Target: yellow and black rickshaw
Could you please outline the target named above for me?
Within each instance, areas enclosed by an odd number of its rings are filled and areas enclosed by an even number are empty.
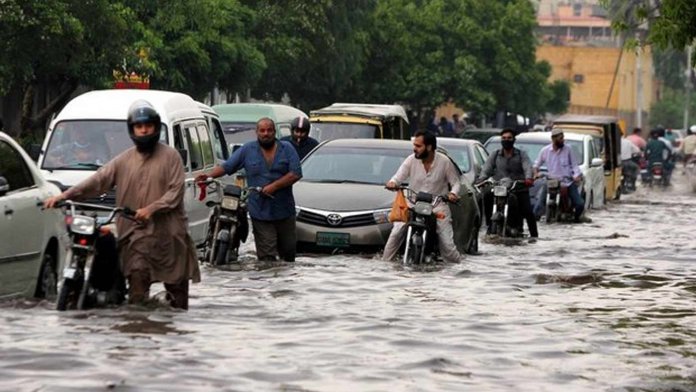
[[[311,126],[310,136],[321,142],[327,140],[343,138],[367,138],[409,140],[411,136],[409,128],[409,120],[403,107],[399,105],[390,105],[343,103],[335,103],[327,107],[310,111],[310,118]]]
[[[606,184],[605,191],[606,200],[616,200],[620,198],[621,189],[620,191],[622,169],[620,156],[621,152],[621,139],[623,132],[621,121],[616,117],[608,116],[580,115],[569,114],[560,117],[554,121],[553,128],[559,128],[572,133],[588,134],[592,136],[599,147],[604,164],[604,172]]]

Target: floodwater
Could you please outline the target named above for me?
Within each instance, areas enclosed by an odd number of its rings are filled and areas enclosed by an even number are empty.
[[[0,304],[0,390],[15,391],[159,391],[463,391],[696,391],[696,243],[693,239],[696,219],[696,195],[687,192],[683,177],[675,175],[675,187],[667,192],[643,189],[592,215],[592,224],[540,226],[541,238],[537,243],[512,246],[481,244],[482,255],[468,257],[465,262],[417,272],[367,256],[300,257],[294,265],[261,266],[248,259],[241,270],[203,269],[203,282],[192,287],[191,310],[182,313],[162,307],[148,310],[127,308],[58,313],[46,302],[14,301]]]

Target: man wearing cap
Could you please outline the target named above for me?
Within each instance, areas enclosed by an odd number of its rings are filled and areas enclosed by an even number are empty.
[[[535,177],[539,177],[539,167],[546,165],[548,177],[559,179],[564,187],[568,187],[568,194],[574,209],[574,214],[575,222],[581,222],[581,218],[584,211],[584,201],[580,194],[578,187],[582,179],[582,173],[578,164],[577,157],[574,156],[570,147],[564,144],[564,137],[562,129],[556,128],[551,132],[552,143],[544,147],[540,152],[538,157],[533,166]],[[540,197],[537,201],[537,205],[534,210],[538,210],[541,204],[545,203],[545,197]]]

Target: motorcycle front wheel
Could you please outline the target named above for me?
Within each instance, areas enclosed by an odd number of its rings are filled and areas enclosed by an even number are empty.
[[[76,309],[83,283],[83,277],[79,277],[76,279],[70,279],[68,278],[64,279],[58,297],[56,309],[59,311],[64,311],[70,309]]]

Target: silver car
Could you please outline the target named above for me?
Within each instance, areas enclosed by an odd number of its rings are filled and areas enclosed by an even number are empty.
[[[0,298],[19,296],[51,297],[56,295],[57,268],[65,254],[66,239],[65,222],[60,210],[42,210],[42,201],[61,192],[56,186],[44,180],[36,166],[18,144],[7,135],[0,131]]]
[[[437,146],[445,149],[447,153],[454,161],[462,172],[464,176],[470,183],[474,183],[476,178],[480,173],[487,159],[489,154],[482,144],[476,140],[455,138],[437,138]]]
[[[337,249],[354,252],[374,250],[384,247],[392,226],[387,217],[396,194],[385,189],[386,182],[392,177],[406,157],[413,153],[413,144],[408,141],[364,139],[337,139],[322,143],[302,161],[303,178],[293,186],[297,209],[297,230],[298,250],[331,252]],[[478,248],[478,231],[481,220],[474,189],[464,177],[460,177],[462,185],[460,205],[451,205],[456,244],[461,252],[476,253]]]

